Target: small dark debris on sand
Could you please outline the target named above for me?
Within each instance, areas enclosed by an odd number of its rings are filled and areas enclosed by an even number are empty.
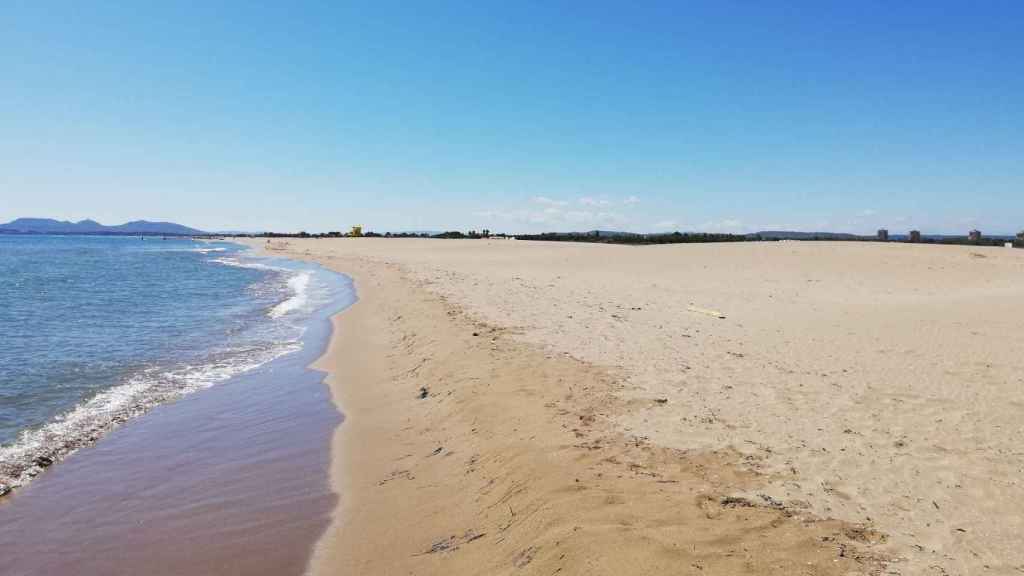
[[[470,529],[460,536],[454,535],[437,541],[427,550],[420,554],[434,554],[444,552],[452,552],[458,549],[461,545],[470,543],[486,536],[486,533],[478,533],[474,530]]]
[[[516,554],[513,560],[513,565],[517,568],[522,568],[529,564],[534,558],[539,550],[539,547],[531,546]]]
[[[429,389],[426,387],[420,387],[419,393],[418,396],[419,399],[426,399],[429,395]]]
[[[755,503],[746,498],[731,496],[725,496],[720,501],[720,505],[724,507],[756,507]]]
[[[400,479],[409,480],[415,479],[415,476],[408,470],[395,470],[382,480],[377,483],[378,486],[382,486],[392,481]]]
[[[759,497],[764,501],[765,505],[771,508],[781,510],[785,508],[784,504],[780,501],[766,494],[758,494]]]

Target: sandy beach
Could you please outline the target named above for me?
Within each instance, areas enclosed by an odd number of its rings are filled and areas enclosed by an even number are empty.
[[[645,575],[1024,576],[1024,74],[1024,2],[654,2],[299,2],[7,3],[4,12],[0,202],[0,576],[600,576]]]
[[[1024,569],[1024,554],[1017,545],[1024,520],[1018,411],[1023,404],[1024,253],[1006,249],[863,243],[753,243],[638,247],[483,240],[461,241],[359,239],[287,240],[269,245],[277,254],[314,260],[355,278],[361,301],[336,318],[333,342],[317,366],[328,371],[333,397],[347,416],[333,442],[332,481],[341,501],[311,563],[314,574],[543,574],[702,573],[917,574],[1013,573]]]

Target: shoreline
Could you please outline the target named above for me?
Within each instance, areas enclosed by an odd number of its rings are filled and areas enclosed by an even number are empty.
[[[603,368],[520,341],[514,331],[485,323],[411,279],[397,266],[359,258],[317,257],[307,245],[277,253],[314,261],[352,277],[360,294],[358,302],[333,318],[334,329],[327,352],[314,365],[326,372],[333,399],[346,416],[331,442],[331,483],[339,498],[329,526],[316,545],[309,573],[442,573],[446,574],[575,572],[584,567],[591,574],[677,571],[680,565],[696,570],[786,573],[813,567],[818,574],[868,573],[882,565],[878,546],[885,538],[869,526],[822,519],[768,498],[747,498],[736,494],[756,492],[765,480],[744,469],[738,452],[681,450],[657,446],[644,438],[623,433],[615,418],[647,407],[622,398],[625,376],[616,368]]]
[[[338,276],[331,303],[311,315],[301,338],[302,348],[213,386],[159,406],[117,428],[92,445],[80,449],[24,487],[0,500],[0,548],[5,549],[5,567],[13,574],[71,573],[82,574],[132,574],[233,573],[278,575],[304,573],[313,546],[329,522],[336,498],[329,481],[329,452],[333,432],[342,418],[324,385],[325,373],[312,365],[327,349],[332,333],[331,317],[351,302],[348,280]],[[178,546],[165,546],[172,539]]]
[[[195,346],[193,350],[206,352],[206,356],[198,355],[185,360],[162,358],[133,361],[137,365],[154,365],[152,370],[134,369],[113,376],[107,386],[95,388],[70,404],[57,408],[48,420],[24,423],[10,438],[0,442],[0,498],[14,492],[79,450],[90,447],[118,428],[130,423],[154,409],[262,367],[276,359],[296,351],[291,341],[282,341],[258,351],[217,347],[223,342],[207,342],[205,346]],[[211,247],[179,246],[153,252],[184,252],[233,257],[222,245],[233,244],[237,247],[246,248],[242,243],[201,241],[198,245]],[[232,262],[224,265],[245,268],[249,265]],[[286,305],[294,296],[278,305]]]
[[[1024,276],[1024,260],[1014,251],[977,252],[955,248],[803,244],[630,247],[475,241],[289,240],[266,245],[257,240],[239,242],[264,255],[314,263],[349,278],[358,296],[348,307],[319,315],[327,335],[301,353],[303,374],[316,374],[314,389],[276,390],[282,401],[247,424],[231,424],[234,436],[209,449],[200,459],[223,475],[190,487],[198,472],[174,473],[193,465],[190,443],[176,444],[175,432],[218,420],[198,414],[221,401],[221,418],[234,418],[238,400],[258,389],[229,385],[161,407],[63,464],[26,488],[41,505],[32,510],[8,496],[0,505],[33,530],[11,558],[15,569],[38,560],[73,562],[77,554],[95,560],[80,573],[126,573],[157,557],[168,575],[182,566],[247,566],[247,574],[307,573],[526,574],[719,573],[910,574],[935,565],[951,573],[984,566],[997,571],[1018,564],[1013,553],[1019,485],[1014,477],[1017,407],[1024,404],[1021,358],[1014,347]],[[106,532],[104,502],[138,507],[120,516],[147,521],[202,507],[207,531],[189,535],[199,554],[185,559],[158,544],[175,535],[156,523],[128,533],[132,546]],[[254,447],[246,436],[254,424],[297,420],[285,401],[318,402],[333,416],[319,423],[322,443],[272,433]],[[122,488],[115,472],[142,455],[152,458],[142,468],[168,477]],[[238,481],[256,499],[219,512],[201,491],[234,499]],[[275,567],[258,550],[300,540],[308,545]],[[322,492],[306,500],[282,479],[323,481]],[[219,531],[210,527],[224,519],[265,531]],[[17,521],[0,531],[0,548],[16,541]],[[96,553],[117,540],[125,558]],[[61,508],[76,498],[81,508],[64,519]],[[124,489],[149,496],[121,504]],[[277,521],[285,508],[296,514],[294,521]]]

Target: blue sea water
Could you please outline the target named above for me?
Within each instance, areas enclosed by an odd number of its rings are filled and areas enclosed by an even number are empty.
[[[66,236],[0,236],[0,484],[20,486],[37,474],[43,466],[95,441],[108,431],[158,405],[217,384],[302,348],[302,335],[314,314],[335,300],[340,288],[333,274],[311,264],[256,256],[242,246],[229,243],[207,243],[184,239]]]

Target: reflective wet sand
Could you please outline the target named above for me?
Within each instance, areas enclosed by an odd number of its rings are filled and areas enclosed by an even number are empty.
[[[35,482],[0,501],[0,574],[9,575],[217,574],[284,575],[303,573],[313,544],[327,524],[335,499],[327,480],[331,433],[341,420],[319,372],[305,369],[323,350],[330,331],[326,312],[307,333],[305,349],[229,382],[159,408],[46,471]]]

